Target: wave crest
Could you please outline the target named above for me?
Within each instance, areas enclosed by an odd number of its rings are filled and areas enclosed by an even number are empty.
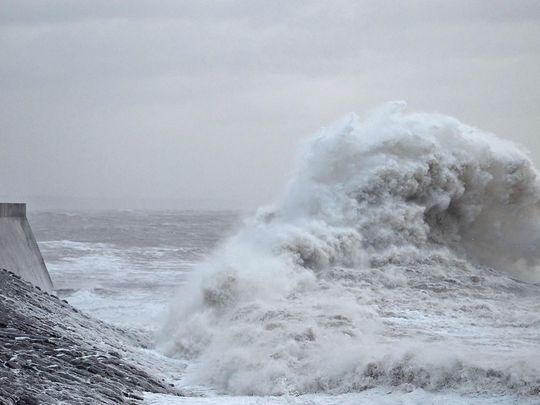
[[[538,338],[522,339],[524,331],[537,333],[540,323],[529,298],[538,296],[538,286],[512,279],[534,280],[540,253],[539,188],[537,173],[526,154],[518,146],[463,124],[452,118],[434,114],[404,114],[404,103],[388,103],[362,121],[352,113],[307,141],[296,171],[281,201],[273,208],[261,210],[206,263],[200,267],[174,307],[163,333],[163,348],[167,353],[191,360],[184,379],[186,384],[204,384],[231,394],[276,394],[327,391],[345,392],[364,389],[372,384],[394,385],[409,384],[437,390],[442,386],[476,391],[494,384],[507,389],[506,370],[519,368],[516,390],[527,393],[528,388],[540,386],[530,366],[538,363]],[[436,361],[450,341],[455,349],[451,359]],[[469,336],[460,331],[475,324],[477,334]],[[514,303],[512,309],[500,304],[502,296]],[[491,343],[499,338],[507,346],[504,350]],[[523,368],[513,364],[516,357],[525,359]],[[520,326],[515,325],[516,313],[522,317]]]

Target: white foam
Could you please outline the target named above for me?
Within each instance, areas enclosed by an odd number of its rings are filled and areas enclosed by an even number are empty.
[[[162,332],[162,348],[167,354],[191,361],[181,384],[209,386],[221,393],[240,395],[276,395],[320,392],[340,393],[407,384],[429,390],[452,389],[462,393],[485,392],[528,394],[540,389],[540,353],[538,303],[539,287],[529,282],[538,278],[540,224],[538,213],[540,190],[537,174],[526,154],[513,144],[463,124],[452,118],[434,114],[404,114],[404,102],[387,104],[362,121],[353,113],[315,135],[306,145],[295,174],[277,206],[261,210],[206,263],[202,265],[180,295]],[[468,327],[477,330],[472,334],[463,333]]]
[[[419,389],[411,391],[401,390],[392,391],[376,389],[371,389],[360,393],[336,395],[314,395],[270,397],[234,396],[188,397],[176,397],[169,395],[145,393],[144,403],[150,405],[407,405],[430,404],[465,405],[506,405],[511,403],[530,404],[537,404],[536,398],[527,399],[510,395],[496,397],[490,396],[460,396],[453,394],[432,393]]]

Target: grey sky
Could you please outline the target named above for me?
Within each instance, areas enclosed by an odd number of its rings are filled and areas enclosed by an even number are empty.
[[[534,161],[540,166],[540,1],[200,1],[96,1],[3,0],[0,9],[0,197],[5,200],[28,200],[42,206],[92,204],[102,207],[253,207],[273,200],[285,183],[300,140],[348,111],[364,112],[388,100],[405,99],[411,110],[439,111],[527,146]]]

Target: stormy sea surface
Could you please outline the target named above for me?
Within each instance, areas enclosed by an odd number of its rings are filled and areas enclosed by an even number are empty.
[[[148,393],[144,400],[150,404],[402,404],[429,403],[470,404],[540,404],[540,186],[535,168],[522,148],[444,116],[433,114],[406,114],[402,103],[391,103],[362,119],[352,113],[314,136],[305,144],[290,182],[276,203],[247,217],[231,212],[165,211],[37,212],[29,217],[58,294],[76,307],[106,322],[145,333],[156,343],[153,349],[139,352],[151,374],[157,372],[174,381],[185,397]]]

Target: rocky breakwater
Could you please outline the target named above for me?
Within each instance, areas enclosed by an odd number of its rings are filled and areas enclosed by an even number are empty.
[[[142,401],[144,391],[159,393],[175,393],[173,386],[158,377],[151,375],[133,359],[137,347],[145,347],[145,338],[106,324],[78,311],[66,302],[31,285],[15,274],[2,269],[0,273],[0,405],[23,404],[109,404],[136,403]]]

